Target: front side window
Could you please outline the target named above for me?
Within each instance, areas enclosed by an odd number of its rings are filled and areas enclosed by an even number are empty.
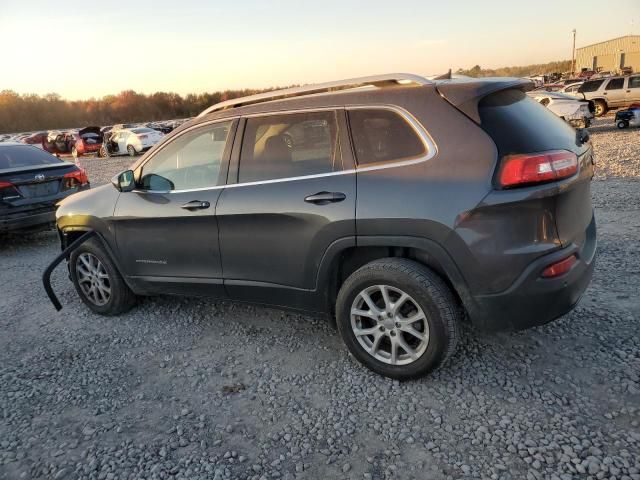
[[[147,162],[143,165],[139,183],[142,189],[163,191],[170,190],[180,190],[211,187],[219,185],[219,178],[225,149],[233,121],[229,121],[206,126],[186,133],[177,138],[163,148]]]
[[[605,88],[605,90],[613,90],[622,89],[623,87],[624,82],[624,78],[614,78],[616,79],[611,79]]]
[[[423,156],[426,152],[425,144],[414,129],[399,113],[386,109],[355,109],[348,112],[356,158],[358,165],[374,164],[375,163],[411,159]]]
[[[583,93],[592,92],[593,92],[599,89],[604,81],[605,80],[591,80],[593,81],[588,81],[584,83],[579,87],[578,91]]]
[[[249,118],[246,123],[240,158],[238,181],[242,183],[321,174],[340,170],[341,166],[336,115],[334,111],[315,112],[273,115]]]

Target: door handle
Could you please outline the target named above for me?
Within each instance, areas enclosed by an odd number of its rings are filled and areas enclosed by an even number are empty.
[[[313,203],[319,205],[325,205],[331,203],[335,203],[340,202],[346,199],[346,194],[339,192],[328,192],[324,191],[305,197],[304,201],[308,203]]]
[[[210,207],[210,202],[206,201],[193,200],[181,206],[181,208],[188,210],[191,210],[206,209]]]

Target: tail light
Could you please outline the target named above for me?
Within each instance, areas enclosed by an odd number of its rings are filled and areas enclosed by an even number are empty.
[[[65,188],[72,188],[78,186],[84,186],[89,182],[87,174],[85,170],[80,168],[80,169],[68,173],[64,175],[64,184]]]
[[[502,188],[509,188],[548,182],[563,179],[573,176],[578,170],[578,164],[577,157],[574,153],[563,150],[556,150],[541,153],[510,155],[503,158],[499,174],[499,182]]]
[[[10,182],[0,181],[0,201],[16,199],[21,197],[15,185]]]
[[[568,272],[574,265],[577,261],[577,257],[573,253],[572,255],[562,260],[557,262],[550,265],[544,269],[541,275],[544,278],[552,278],[560,276]]]

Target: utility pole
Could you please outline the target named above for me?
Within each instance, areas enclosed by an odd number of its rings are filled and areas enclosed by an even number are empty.
[[[571,69],[571,77],[575,76],[575,54],[576,34],[576,30],[575,28],[572,30],[573,36],[572,58]]]

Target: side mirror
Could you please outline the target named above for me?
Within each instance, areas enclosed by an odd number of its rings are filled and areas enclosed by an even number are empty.
[[[122,192],[128,192],[134,190],[135,186],[135,182],[134,173],[132,170],[126,170],[113,177],[111,181],[114,187],[118,190]]]

